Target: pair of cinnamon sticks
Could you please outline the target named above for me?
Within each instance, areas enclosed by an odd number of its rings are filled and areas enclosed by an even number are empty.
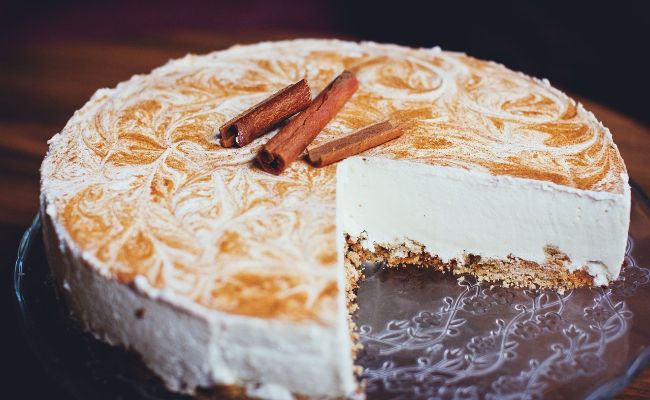
[[[283,89],[229,121],[220,127],[220,142],[223,147],[245,146],[297,113],[295,117],[287,122],[274,137],[263,146],[257,156],[257,162],[262,169],[277,176],[302,154],[308,146],[322,130],[336,115],[358,88],[359,82],[351,71],[345,71],[336,78],[312,101],[310,89],[305,79]],[[317,167],[322,167],[359,153],[401,136],[403,129],[395,126],[389,121],[384,121],[365,128],[345,137],[329,142],[308,151],[308,158],[311,164]]]

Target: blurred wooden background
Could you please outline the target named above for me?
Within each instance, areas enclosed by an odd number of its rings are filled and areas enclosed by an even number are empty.
[[[9,353],[0,357],[6,371],[11,371],[2,390],[20,390],[22,398],[51,397],[63,396],[52,382],[40,372],[35,361],[29,354],[14,323],[10,283],[10,272],[20,236],[37,211],[39,184],[39,166],[47,148],[47,140],[61,129],[67,120],[98,88],[111,87],[137,73],[144,73],[172,58],[180,57],[188,53],[203,53],[224,48],[234,44],[293,37],[295,34],[262,32],[234,35],[182,31],[163,35],[141,35],[112,40],[92,39],[69,39],[42,44],[34,43],[13,52],[12,57],[0,63],[0,170],[0,237],[3,242],[2,251],[2,305],[0,317],[10,327],[4,333]],[[626,162],[630,175],[646,192],[650,194],[650,128],[614,110],[583,98],[578,98],[610,128]],[[617,398],[624,399],[650,399],[650,370],[646,371]]]

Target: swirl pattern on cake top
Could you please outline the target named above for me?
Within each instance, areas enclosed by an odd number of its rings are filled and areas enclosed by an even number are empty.
[[[316,170],[299,160],[280,176],[266,174],[251,164],[260,146],[273,135],[267,135],[240,149],[221,149],[215,136],[219,125],[283,87],[306,77],[316,94],[345,68],[356,72],[361,88],[314,142],[314,146],[388,117],[407,126],[405,135],[363,154],[546,181],[575,188],[600,192],[622,193],[627,178],[625,168],[608,130],[581,106],[545,82],[509,70],[501,65],[435,49],[412,49],[390,45],[318,40],[301,40],[241,46],[203,56],[189,56],[173,61],[147,75],[136,76],[112,89],[99,90],[52,140],[43,167],[43,194],[69,238],[94,267],[113,275],[126,284],[141,274],[155,288],[166,289],[208,308],[243,315],[291,320],[313,319],[325,323],[332,318],[337,293],[335,203],[336,165]]]

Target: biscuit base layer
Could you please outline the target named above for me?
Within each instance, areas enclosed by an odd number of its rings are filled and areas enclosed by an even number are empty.
[[[368,250],[358,241],[346,236],[346,264],[358,270],[364,262],[382,262],[391,267],[411,266],[427,268],[434,268],[440,271],[448,271],[456,275],[468,274],[476,277],[479,282],[498,282],[504,286],[533,289],[554,289],[561,293],[567,290],[587,286],[593,286],[593,278],[585,270],[581,269],[571,272],[564,265],[569,261],[568,257],[556,248],[550,247],[545,248],[546,262],[541,264],[511,256],[505,259],[485,259],[468,253],[461,262],[453,259],[448,262],[444,262],[436,255],[423,250],[415,253],[410,246],[403,245],[388,247],[376,244],[373,251]],[[355,287],[357,283],[349,283],[350,287]],[[349,274],[350,277],[356,278],[356,274]]]

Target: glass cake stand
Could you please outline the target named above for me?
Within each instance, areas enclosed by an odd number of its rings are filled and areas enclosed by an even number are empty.
[[[358,291],[359,310],[355,316],[364,348],[358,355],[357,364],[362,366],[368,399],[467,399],[608,398],[622,390],[650,361],[650,217],[650,200],[633,185],[631,222],[625,267],[619,279],[607,288],[585,288],[560,294],[553,291],[512,289],[488,284],[477,284],[472,278],[458,279],[447,274],[425,269],[390,269],[379,264],[365,266],[365,278]],[[49,374],[75,397],[86,399],[184,399],[188,397],[169,392],[133,353],[101,343],[79,330],[55,295],[44,252],[38,216],[21,240],[14,275],[15,293],[24,333],[32,349]]]

